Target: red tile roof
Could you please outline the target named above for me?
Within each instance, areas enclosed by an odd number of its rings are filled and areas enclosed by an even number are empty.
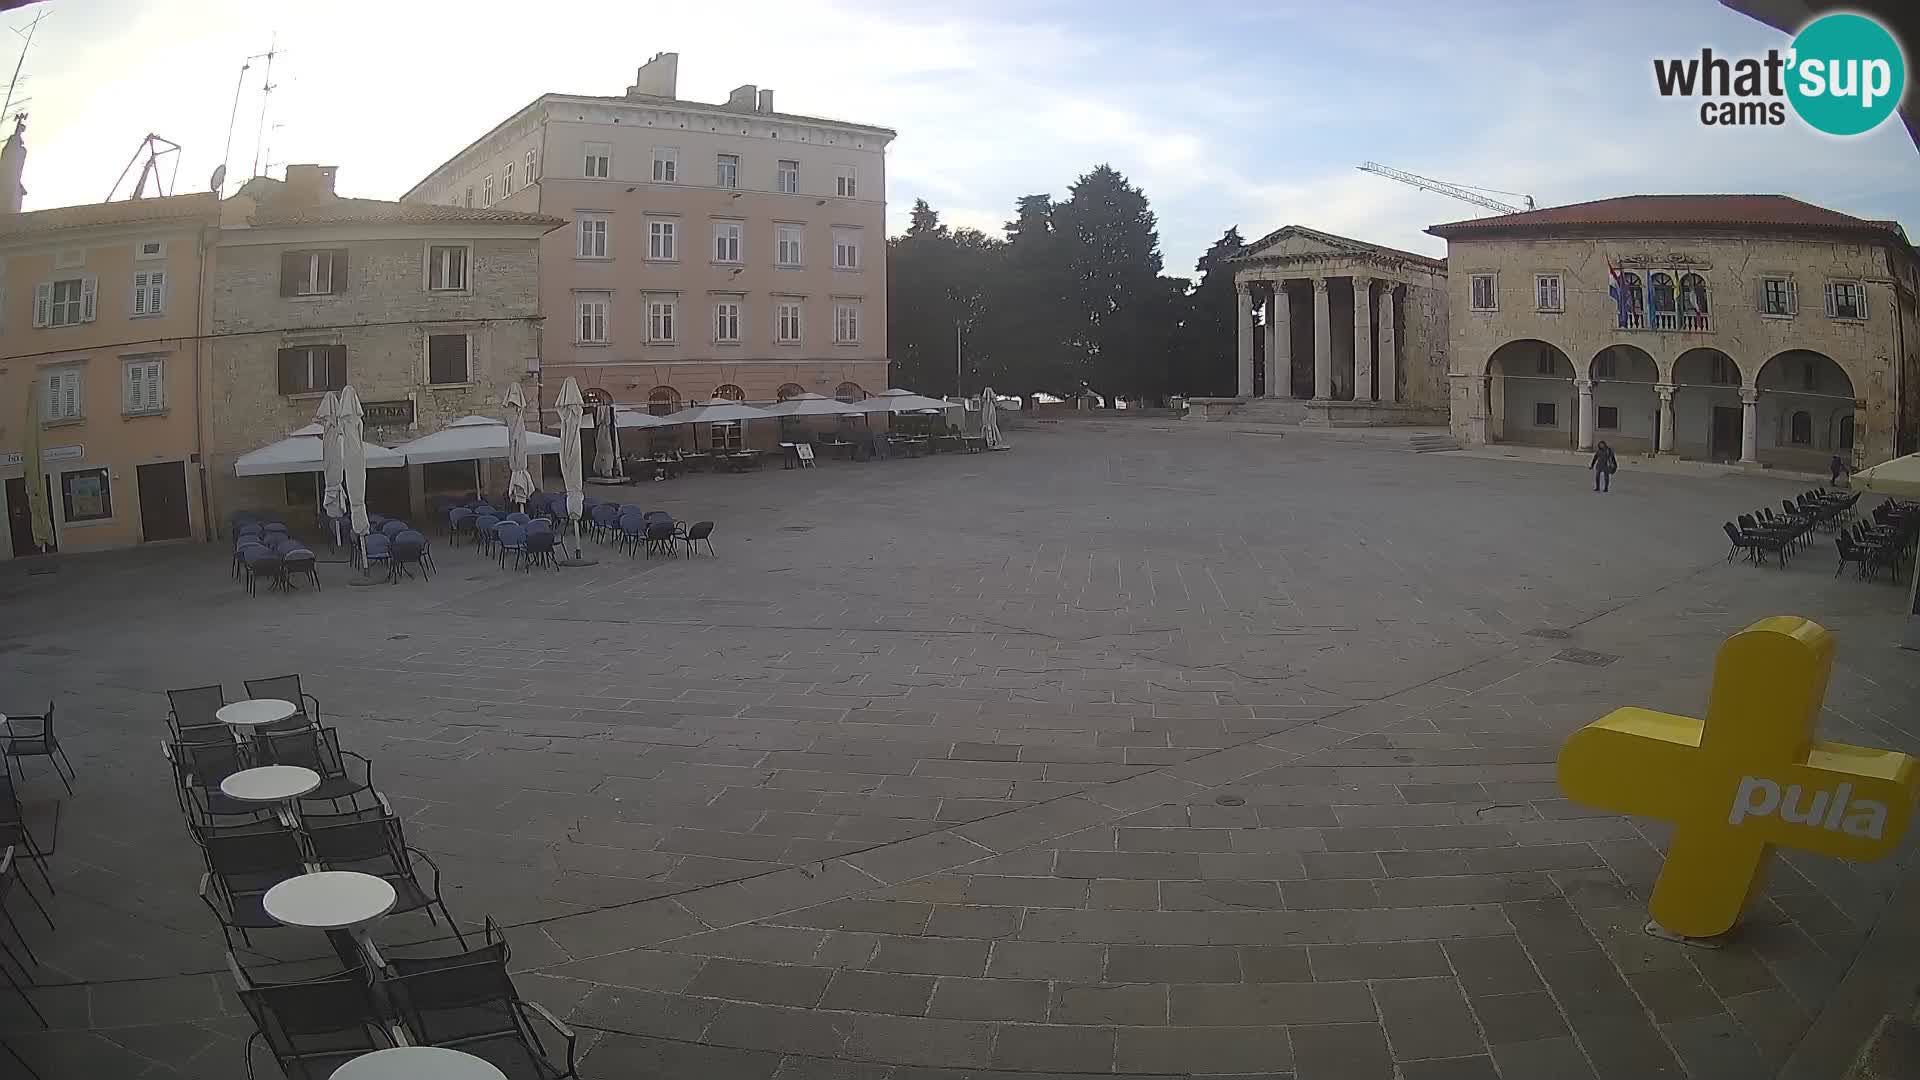
[[[1550,231],[1558,229],[1645,227],[1744,229],[1806,229],[1887,234],[1905,244],[1905,236],[1897,222],[1859,218],[1782,195],[1760,194],[1680,194],[1676,195],[1634,195],[1440,224],[1429,227],[1426,232],[1443,237],[1493,231]]]
[[[36,235],[67,229],[189,221],[203,216],[210,225],[217,218],[218,202],[211,192],[62,207],[0,216],[0,238]]]

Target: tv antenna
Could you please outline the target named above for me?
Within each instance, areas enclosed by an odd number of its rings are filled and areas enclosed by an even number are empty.
[[[278,54],[276,33],[271,40],[269,50],[263,55],[266,61],[261,89],[262,98],[256,133],[256,143],[252,174],[256,176],[261,175],[263,141],[266,133],[266,121],[272,93],[277,86],[272,81],[272,68],[274,60]]]
[[[140,174],[129,197],[136,200],[147,197],[146,187],[150,178],[153,183],[155,196],[165,196],[170,188],[175,188],[181,148],[177,143],[149,132],[135,152],[106,199],[110,203],[136,162],[141,164]],[[161,160],[170,155],[172,168],[163,184],[161,178]],[[145,161],[140,161],[144,153]]]
[[[38,26],[48,13],[43,11],[35,15],[24,32],[15,27],[14,32],[25,38],[7,89],[4,105],[0,105],[0,117],[11,115],[16,105],[25,105],[30,99],[16,99],[15,94],[22,77],[21,73],[27,53],[31,46],[34,34]]]
[[[270,51],[260,54],[255,54],[244,59],[238,74],[221,166],[216,172],[217,180],[212,184],[216,194],[221,193],[228,172],[234,131],[237,124],[237,112],[246,77],[254,61],[265,59],[270,61],[276,51],[271,44]]]

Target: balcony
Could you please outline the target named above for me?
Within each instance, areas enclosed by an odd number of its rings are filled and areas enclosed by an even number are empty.
[[[1624,330],[1652,330],[1662,332],[1708,333],[1713,331],[1711,317],[1708,313],[1656,311],[1651,314],[1635,309],[1619,315],[1616,328]]]

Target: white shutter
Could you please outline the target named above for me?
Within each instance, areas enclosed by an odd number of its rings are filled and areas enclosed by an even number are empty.
[[[156,270],[149,272],[149,289],[148,308],[150,313],[158,313],[164,310],[165,302],[165,276],[163,271]]]
[[[129,363],[125,365],[126,383],[123,400],[123,412],[134,412],[143,408],[145,399],[144,382],[146,365],[142,363]]]
[[[1828,317],[1835,317],[1837,309],[1834,283],[1828,282],[1825,286],[1825,312]]]
[[[35,287],[33,327],[46,327],[51,320],[52,282],[39,282]]]
[[[158,410],[163,402],[163,382],[164,366],[163,361],[155,360],[147,363],[146,384],[145,409]]]
[[[1857,317],[1862,320],[1868,319],[1867,284],[1861,281],[1855,288],[1857,299]]]
[[[146,272],[136,272],[133,277],[133,315],[142,315],[148,313],[147,302],[147,295],[149,276]]]
[[[1787,310],[1788,315],[1797,315],[1798,310],[1797,301],[1797,285],[1793,279],[1787,279],[1785,283],[1785,291]]]
[[[49,421],[61,418],[61,386],[64,380],[64,373],[51,373],[48,378],[46,388],[46,397],[42,419]]]
[[[91,322],[95,320],[96,309],[97,279],[90,275],[82,279],[82,322]]]
[[[80,376],[78,371],[67,373],[63,384],[62,401],[65,416],[80,416],[80,404],[78,399]]]

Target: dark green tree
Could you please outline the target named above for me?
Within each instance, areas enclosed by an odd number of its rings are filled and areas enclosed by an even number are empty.
[[[1238,392],[1238,374],[1234,359],[1237,342],[1237,308],[1232,267],[1226,261],[1238,255],[1245,244],[1236,226],[1228,229],[1197,261],[1198,284],[1190,294],[1172,369],[1171,390],[1191,396],[1230,396]]]
[[[985,308],[984,294],[1002,245],[974,229],[949,230],[925,200],[916,200],[906,233],[889,241],[888,282],[888,335],[890,358],[896,362],[891,381],[927,394],[977,393],[980,387],[957,373],[956,360],[962,355],[958,347],[977,333]]]
[[[1165,303],[1169,290],[1160,283],[1162,260],[1158,245],[1157,222],[1144,193],[1111,166],[1103,164],[1078,179],[1054,215],[1055,232],[1062,237],[1068,273],[1070,325],[1066,340],[1082,381],[1100,395],[1164,399],[1168,381],[1166,338],[1158,329],[1178,319]]]

